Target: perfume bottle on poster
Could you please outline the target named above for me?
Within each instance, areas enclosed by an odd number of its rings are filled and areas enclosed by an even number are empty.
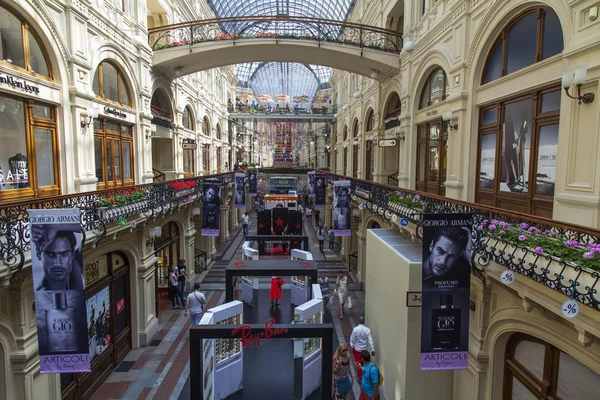
[[[440,308],[432,310],[432,343],[431,347],[435,350],[446,349],[456,349],[460,347],[461,310],[454,308],[453,301],[453,295],[442,295],[440,298]]]
[[[59,293],[53,293],[52,297],[53,301],[53,308],[45,311],[46,317],[46,326],[48,341],[49,351],[53,353],[68,352],[77,351],[77,338],[75,309],[67,307],[67,294],[63,292]]]

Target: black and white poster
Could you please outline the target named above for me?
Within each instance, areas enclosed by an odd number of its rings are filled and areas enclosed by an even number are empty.
[[[80,222],[81,218],[79,209],[44,209],[42,210],[28,210],[29,216],[34,294],[41,373],[69,373],[90,371],[90,357],[88,350],[85,289],[82,251],[84,236]]]
[[[335,236],[351,236],[351,217],[350,194],[350,181],[345,180],[343,181],[334,181],[334,230]]]
[[[326,181],[327,179],[325,174],[317,174],[315,177],[315,209],[326,209]]]
[[[308,196],[310,198],[314,198],[315,196],[315,173],[316,172],[312,171],[307,173],[308,179],[308,186],[307,184]]]
[[[531,98],[512,103],[506,104],[504,108],[504,120],[502,126],[502,151],[501,168],[500,191],[508,192],[527,193],[529,186],[529,179],[531,136],[531,121],[533,110],[533,101]]]
[[[221,198],[221,179],[205,179],[203,183],[203,202],[202,225],[201,235],[206,236],[219,236],[219,226]]]
[[[256,197],[257,195],[257,172],[255,171],[252,171],[248,172],[248,196],[252,197]]]
[[[451,370],[468,368],[469,310],[470,297],[471,255],[471,214],[424,214],[423,220],[422,304],[421,370]]]
[[[246,173],[236,173],[234,177],[235,181],[234,194],[234,200],[235,208],[245,208],[245,183]]]

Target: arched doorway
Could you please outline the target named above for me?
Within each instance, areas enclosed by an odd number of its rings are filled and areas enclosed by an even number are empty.
[[[169,274],[173,266],[177,266],[178,261],[180,258],[180,236],[179,229],[176,223],[172,221],[162,227],[162,235],[155,241],[155,252],[158,259],[156,269],[156,315],[158,316],[162,312],[166,310],[169,304],[171,297],[171,286],[169,283]]]
[[[382,228],[380,224],[376,221],[370,221],[367,226],[367,229],[378,229]]]
[[[509,339],[506,348],[504,364],[504,375],[502,395],[502,400],[549,399],[590,399],[598,397],[597,389],[600,385],[600,375],[558,348],[535,337],[520,333],[515,333]]]
[[[105,378],[122,360],[131,349],[131,308],[130,277],[130,264],[126,255],[118,251],[104,254],[94,258],[84,258],[85,283],[88,337],[91,366],[91,373],[72,373],[60,375],[62,399],[70,399],[91,398],[92,395],[103,382]]]
[[[152,135],[152,167],[155,173],[161,172],[166,174],[166,179],[175,179],[175,172],[173,142],[171,138],[170,130],[174,121],[171,104],[168,95],[161,89],[157,89],[153,94],[151,102],[152,124],[156,129],[156,133]]]

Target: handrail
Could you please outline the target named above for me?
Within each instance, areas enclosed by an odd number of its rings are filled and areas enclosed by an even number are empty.
[[[358,252],[355,252],[348,254],[348,258],[349,268],[350,272],[356,274],[358,270]]]
[[[154,175],[153,178],[153,182],[160,182],[164,181],[166,177],[165,173],[157,169],[153,168],[152,169]]]
[[[195,273],[198,274],[202,272],[207,270],[207,252],[198,248],[195,248],[195,264],[194,262],[195,268]]]

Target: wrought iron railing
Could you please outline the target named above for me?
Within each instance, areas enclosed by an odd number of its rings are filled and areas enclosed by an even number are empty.
[[[346,45],[394,53],[399,53],[402,46],[402,38],[400,33],[372,26],[340,21],[306,17],[280,16],[239,16],[227,18],[219,18],[195,21],[158,27],[149,30],[149,45],[154,50],[183,46],[189,46],[209,42],[229,40],[234,42],[242,40],[257,39],[271,39],[275,40],[286,39],[307,40],[322,43],[338,43]]]
[[[202,250],[198,248],[195,248],[195,260],[194,264],[195,268],[195,272],[196,274],[200,274],[202,272],[207,270],[208,263],[207,262],[207,252]]]
[[[207,177],[197,177],[191,179],[168,181],[121,188],[59,196],[0,204],[0,257],[11,273],[11,282],[18,278],[26,258],[26,253],[31,249],[28,209],[65,208],[77,208],[81,210],[81,223],[86,236],[97,243],[104,239],[109,226],[116,223],[123,218],[139,217],[154,218],[164,215],[180,206],[201,200],[202,182]],[[224,185],[232,185],[232,173],[217,174],[210,177],[221,177]]]
[[[348,255],[349,271],[354,274],[356,275],[358,271],[358,252],[353,252]]]
[[[157,169],[152,168],[153,174],[153,182],[158,182],[165,181],[166,176],[165,173]]]
[[[400,172],[397,172],[393,174],[388,176],[388,185],[395,186],[397,187],[399,183],[398,177],[399,173]]]

